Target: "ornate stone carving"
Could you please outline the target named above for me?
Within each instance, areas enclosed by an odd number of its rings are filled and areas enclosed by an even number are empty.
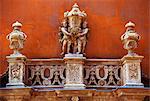
[[[128,51],[128,55],[133,56],[138,54],[134,53],[134,49],[137,48],[138,44],[139,39],[140,41],[140,37],[136,32],[134,28],[135,28],[135,24],[131,22],[129,22],[124,26],[127,28],[125,33],[121,36],[121,41],[122,41],[124,45],[124,49],[127,49]]]
[[[24,86],[23,80],[24,76],[24,70],[26,57],[19,52],[22,48],[23,50],[24,42],[25,41],[27,36],[21,31],[22,24],[17,21],[14,24],[13,22],[12,28],[13,26],[13,31],[9,34],[8,34],[6,38],[10,41],[10,46],[9,44],[10,49],[12,49],[14,51],[12,55],[11,53],[11,55],[6,57],[8,62],[9,62],[9,84],[8,82],[7,86]]]
[[[123,82],[125,86],[143,86],[143,84],[141,82],[141,70],[140,63],[143,57],[144,56],[140,56],[135,53],[134,54],[134,49],[137,48],[138,44],[138,43],[140,39],[141,38],[139,34],[136,33],[135,28],[135,24],[131,22],[129,22],[124,26],[127,28],[125,33],[121,36],[121,39],[124,45],[124,49],[127,49],[128,50],[128,54],[126,55],[122,58],[123,66],[122,70],[123,74],[122,77],[123,75]]]
[[[24,86],[23,80],[24,76],[24,67],[25,67],[24,63],[26,58],[22,56],[23,57],[19,57],[7,56],[7,60],[9,63],[9,67],[8,65],[9,71],[9,83],[7,85],[8,87],[19,86]]]
[[[58,61],[59,64],[49,64],[48,63],[52,63],[53,60],[49,61],[47,61],[47,63],[45,63],[42,62],[43,60],[36,63],[34,61],[29,63],[27,63],[26,69],[28,70],[26,76],[28,80],[28,85],[37,86],[46,86],[53,87],[53,86],[57,87],[61,87],[65,86],[67,89],[67,85],[71,88],[72,85],[72,88],[77,88],[77,87],[82,85],[82,87],[86,85],[87,87],[93,87],[112,86],[120,86],[122,78],[121,77],[121,70],[122,66],[117,63],[108,61],[107,62],[103,64],[104,63],[100,61],[95,64],[92,64],[96,62],[93,60],[92,59],[92,63],[85,60],[87,62],[85,63],[81,58],[81,60],[79,59],[71,60],[71,58],[67,58],[69,59],[65,59],[66,65],[61,63],[63,61]],[[110,63],[113,63],[113,65],[110,65]],[[84,83],[85,85],[83,85]],[[41,64],[43,65],[40,65]]]
[[[19,51],[22,49],[23,49],[24,44],[24,40],[25,41],[27,36],[25,35],[26,34],[21,31],[22,24],[17,21],[14,23],[13,22],[12,28],[13,26],[13,31],[9,34],[8,34],[6,38],[10,41],[10,46],[9,44],[10,49],[12,49],[14,51],[12,55],[19,56],[17,55],[21,55]]]
[[[85,85],[83,83],[84,79],[83,81],[84,78],[83,77],[83,68],[85,57],[80,56],[82,57],[70,57],[68,56],[67,58],[65,54],[64,60],[66,64],[66,81],[65,88],[67,88],[71,89],[69,88],[74,89],[84,89],[85,87]]]
[[[94,65],[96,66],[92,65],[90,66],[85,66],[84,69],[85,67],[85,72],[84,83],[88,86],[117,86],[121,85],[121,76],[119,75],[121,67],[122,66],[116,65]]]
[[[133,80],[137,80],[138,78],[138,74],[139,76],[138,72],[138,68],[140,68],[140,65],[136,63],[132,63],[134,64],[130,64],[129,67],[129,77],[132,81],[133,78]]]
[[[64,19],[60,28],[59,37],[59,39],[62,44],[62,55],[66,53],[70,53],[77,54],[75,53],[81,54],[79,53],[84,54],[85,48],[87,41],[87,36],[88,30],[86,18],[87,15],[86,14],[84,11],[81,12],[77,4],[75,4],[72,6],[72,10],[70,12],[68,11],[64,13]]]
[[[72,98],[71,96],[71,101],[79,101],[79,97],[77,96],[73,96]]]
[[[32,66],[29,68],[31,72],[31,76],[29,77],[28,78],[28,82],[30,82],[30,85],[34,86],[37,85],[51,86],[52,85],[63,85],[65,82],[64,71],[65,69],[63,65],[56,65],[50,66],[52,65],[46,66],[42,65],[44,66],[34,65],[36,66]],[[50,72],[46,73],[45,72],[46,70]],[[47,75],[47,76],[44,75],[48,74]]]
[[[21,72],[20,68],[21,70],[21,65],[17,64],[13,64],[15,65],[11,65],[11,71],[10,69],[11,73],[11,78],[12,76],[11,80],[16,79],[15,81],[18,81],[20,78],[20,70]]]
[[[34,84],[39,83],[39,85],[43,85],[42,84],[40,79],[41,73],[42,68],[39,66],[33,66],[29,69],[31,69],[31,77],[28,79],[33,80],[33,81],[32,85],[36,85]],[[32,79],[36,78],[35,79],[35,80]]]
[[[70,84],[79,84],[83,82],[81,76],[82,76],[80,72],[81,71],[82,71],[81,67],[82,69],[82,65],[78,64],[67,64],[67,67],[70,67],[66,69],[68,70],[66,71],[68,76],[67,79],[67,83]]]
[[[144,56],[125,56],[122,58],[123,64],[122,73],[123,73],[122,77],[123,75],[123,82],[125,86],[140,86],[140,87],[144,85],[141,83],[141,68],[140,64],[141,60],[143,57]]]

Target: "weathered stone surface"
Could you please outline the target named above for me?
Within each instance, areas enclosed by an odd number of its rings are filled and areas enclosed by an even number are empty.
[[[8,34],[6,38],[8,38],[6,39],[10,41],[10,46],[9,44],[10,49],[14,50],[13,51],[13,55],[12,53],[11,56],[21,56],[23,55],[19,52],[22,48],[23,50],[24,45],[24,41],[25,41],[27,36],[26,35],[26,34],[21,31],[22,24],[17,21],[16,22],[12,24],[13,30],[10,34]]]
[[[66,87],[64,88],[77,89],[81,89],[85,88],[83,72],[83,68],[84,68],[83,66],[85,58],[86,57],[81,56],[83,55],[79,56],[76,54],[72,54],[72,57],[70,54],[68,57],[68,55],[64,57],[64,60],[66,64],[66,82],[64,86]]]
[[[9,67],[9,81],[7,85],[9,87],[18,87],[16,86],[20,87],[18,86],[23,87],[24,87],[24,79],[23,81],[25,70],[25,63],[26,57],[22,55],[23,56],[18,55],[20,56],[7,56],[7,60],[9,64],[8,69]]]
[[[0,89],[0,99],[4,99],[1,101],[143,101],[144,97],[146,96],[150,96],[150,89],[142,88],[119,88],[115,90],[109,89],[102,90],[98,89],[92,90],[88,89],[84,90],[63,90],[65,89],[59,90],[44,90],[40,89],[22,88],[17,88],[15,89]]]
[[[87,41],[88,34],[87,36],[88,30],[89,30],[87,26],[87,22],[86,20],[87,14],[83,11],[81,12],[78,5],[75,3],[72,7],[71,11],[68,11],[64,13],[64,19],[60,28],[58,29],[60,29],[59,36],[59,41],[61,42],[62,46],[62,53],[61,53],[62,55],[71,53],[76,54],[76,53],[79,54],[85,54],[84,51],[85,53],[85,48]]]
[[[122,58],[123,64],[122,70],[123,74],[123,85],[126,86],[142,86],[140,87],[144,86],[141,82],[141,66],[140,64],[143,57],[144,56],[125,56]]]

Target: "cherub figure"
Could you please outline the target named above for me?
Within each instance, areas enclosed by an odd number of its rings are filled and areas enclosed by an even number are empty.
[[[71,35],[67,30],[67,19],[64,19],[63,23],[62,21],[62,26],[60,28],[59,39],[62,44],[62,51],[61,55],[64,55],[66,53],[66,49],[68,54],[70,52],[71,44]]]
[[[82,32],[78,34],[78,40],[77,38],[78,46],[78,54],[82,53],[85,54],[84,51],[85,51],[85,47],[87,42],[87,36],[88,38],[87,34],[89,30],[88,30],[87,26],[87,22],[85,21],[84,21],[82,26],[83,28],[82,27]]]
[[[79,54],[84,52],[87,38],[87,35],[86,35],[88,31],[87,24],[87,22],[85,20],[87,15],[86,14],[84,11],[81,12],[78,5],[76,4],[75,3],[72,7],[71,11],[68,11],[64,13],[64,20],[61,27],[60,26],[60,31],[59,35],[60,37],[60,41],[62,44],[62,55],[66,53],[68,54],[68,53],[75,54],[79,53]],[[66,51],[67,48],[67,52]]]

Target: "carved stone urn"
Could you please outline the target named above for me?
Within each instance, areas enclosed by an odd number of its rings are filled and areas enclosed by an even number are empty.
[[[8,82],[7,87],[24,87],[23,79],[24,77],[24,72],[25,66],[26,56],[25,56],[20,53],[20,50],[23,49],[24,44],[24,40],[25,41],[27,36],[21,31],[22,24],[17,21],[14,24],[13,22],[12,28],[13,26],[13,31],[9,34],[8,34],[6,38],[10,41],[10,46],[9,44],[10,49],[12,49],[14,51],[13,54],[9,55],[11,56],[6,56],[7,60],[9,64],[8,68],[9,70],[9,84]]]
[[[128,54],[124,56],[121,60],[122,60],[123,67],[122,68],[123,78],[123,82],[124,86],[130,86],[143,87],[143,84],[141,82],[141,64],[140,64],[142,60],[145,57],[136,54],[134,51],[135,47],[136,49],[138,45],[138,40],[139,42],[140,38],[139,34],[137,34],[134,28],[135,28],[135,24],[131,22],[129,22],[124,26],[127,28],[125,33],[121,36],[121,39],[124,45],[124,49],[128,50]]]
[[[13,26],[13,31],[9,34],[8,34],[6,38],[10,41],[10,46],[9,44],[10,49],[12,49],[14,51],[12,55],[15,56],[23,55],[19,52],[22,48],[23,50],[24,42],[25,41],[27,36],[25,35],[26,34],[21,31],[22,24],[17,21],[14,23],[13,22],[12,28]]]
[[[126,31],[121,37],[121,41],[122,41],[124,45],[124,49],[128,50],[128,54],[126,55],[134,56],[138,54],[134,53],[134,49],[137,48],[138,44],[138,42],[140,39],[141,38],[139,34],[137,34],[134,28],[135,28],[135,24],[130,21],[131,22],[129,22],[125,25],[126,29]]]

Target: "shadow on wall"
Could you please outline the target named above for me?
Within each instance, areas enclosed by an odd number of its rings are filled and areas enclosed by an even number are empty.
[[[144,101],[150,101],[150,96],[146,96],[144,99]]]
[[[6,87],[6,85],[8,82],[8,70],[5,74],[0,77],[0,87]],[[0,101],[4,101],[6,100],[1,100],[1,99],[0,97]]]

